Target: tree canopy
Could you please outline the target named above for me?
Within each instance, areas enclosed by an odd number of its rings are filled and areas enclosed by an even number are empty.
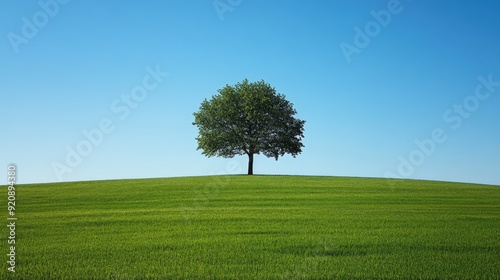
[[[251,83],[245,80],[233,86],[227,85],[223,88],[218,90],[219,94],[215,95],[209,100],[205,99],[201,104],[199,111],[194,113],[195,120],[192,124],[198,126],[199,134],[196,139],[198,143],[198,148],[204,151],[201,153],[209,157],[216,156],[231,158],[237,155],[248,155],[249,159],[248,170],[249,175],[253,174],[253,158],[255,154],[263,154],[268,157],[274,157],[277,161],[280,156],[289,154],[294,157],[302,152],[302,141],[305,121],[294,117],[297,113],[292,104],[283,94],[277,93],[275,89],[262,80]]]

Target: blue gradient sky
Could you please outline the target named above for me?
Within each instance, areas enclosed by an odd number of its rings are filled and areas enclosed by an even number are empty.
[[[258,174],[287,174],[409,178],[500,184],[500,85],[500,4],[496,1],[400,1],[399,5],[393,1],[242,1],[227,11],[218,13],[211,0],[197,1],[40,1],[1,1],[0,50],[1,138],[0,179],[6,183],[7,164],[18,164],[20,183],[241,173],[246,171],[247,157],[237,157],[233,159],[205,158],[196,148],[197,129],[191,123],[201,101],[217,93],[217,89],[247,78],[252,81],[263,79],[294,103],[300,118],[307,121],[303,153],[296,158],[286,156],[277,161],[262,156],[256,157],[254,171]],[[125,106],[120,96],[127,95],[149,75],[148,67],[168,73],[126,117],[116,109]],[[74,149],[86,139],[81,130],[97,130],[102,119],[110,121],[114,129],[93,145],[91,152],[72,167],[66,164],[68,148]],[[346,58],[340,44],[356,47],[358,51]],[[72,171],[56,173],[53,167],[65,165]],[[478,77],[494,81],[493,85],[483,86]],[[357,34],[356,27],[364,31],[366,26],[371,36]],[[433,140],[428,140],[436,129],[443,134]],[[380,15],[383,25],[376,22],[372,11]],[[45,10],[39,3],[53,3]],[[416,145],[415,140],[425,143],[423,148]],[[477,87],[481,99],[474,95]]]

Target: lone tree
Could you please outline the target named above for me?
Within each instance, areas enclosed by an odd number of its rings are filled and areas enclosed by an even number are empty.
[[[199,111],[194,113],[195,120],[192,124],[197,126],[199,130],[199,135],[196,139],[198,143],[198,148],[203,150],[202,154],[209,157],[216,156],[231,158],[237,155],[248,155],[249,159],[248,168],[248,175],[253,175],[253,159],[255,154],[263,154],[268,157],[274,157],[277,161],[279,156],[290,154],[294,157],[302,152],[302,141],[305,121],[295,118],[296,111],[291,103],[285,99],[285,95],[277,93],[275,89],[263,81],[250,83],[246,80],[233,86],[227,85],[223,88],[218,90],[219,94],[212,96],[211,100],[205,99],[201,104]]]

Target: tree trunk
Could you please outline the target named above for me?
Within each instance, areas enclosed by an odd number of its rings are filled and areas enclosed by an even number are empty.
[[[253,163],[254,155],[255,154],[251,153],[247,156],[249,156],[248,169],[248,175],[253,175]]]

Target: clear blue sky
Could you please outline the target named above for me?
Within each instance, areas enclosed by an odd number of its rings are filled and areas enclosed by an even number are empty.
[[[247,158],[205,158],[196,148],[197,127],[192,126],[193,115],[204,98],[210,98],[220,88],[247,78],[252,81],[263,79],[294,103],[300,119],[307,120],[303,153],[296,158],[285,156],[278,161],[262,156],[256,157],[254,171],[258,174],[287,174],[409,178],[500,184],[500,3],[496,1],[347,1],[306,1],[220,0],[214,8],[214,1],[68,1],[42,0],[38,1],[2,1],[0,9],[0,75],[1,79],[0,142],[0,179],[6,183],[7,164],[18,164],[19,183],[242,173],[246,172]],[[85,155],[78,161],[69,151],[79,148]],[[83,129],[93,134],[93,145],[83,133]],[[102,137],[94,133],[96,129],[103,129]]]

